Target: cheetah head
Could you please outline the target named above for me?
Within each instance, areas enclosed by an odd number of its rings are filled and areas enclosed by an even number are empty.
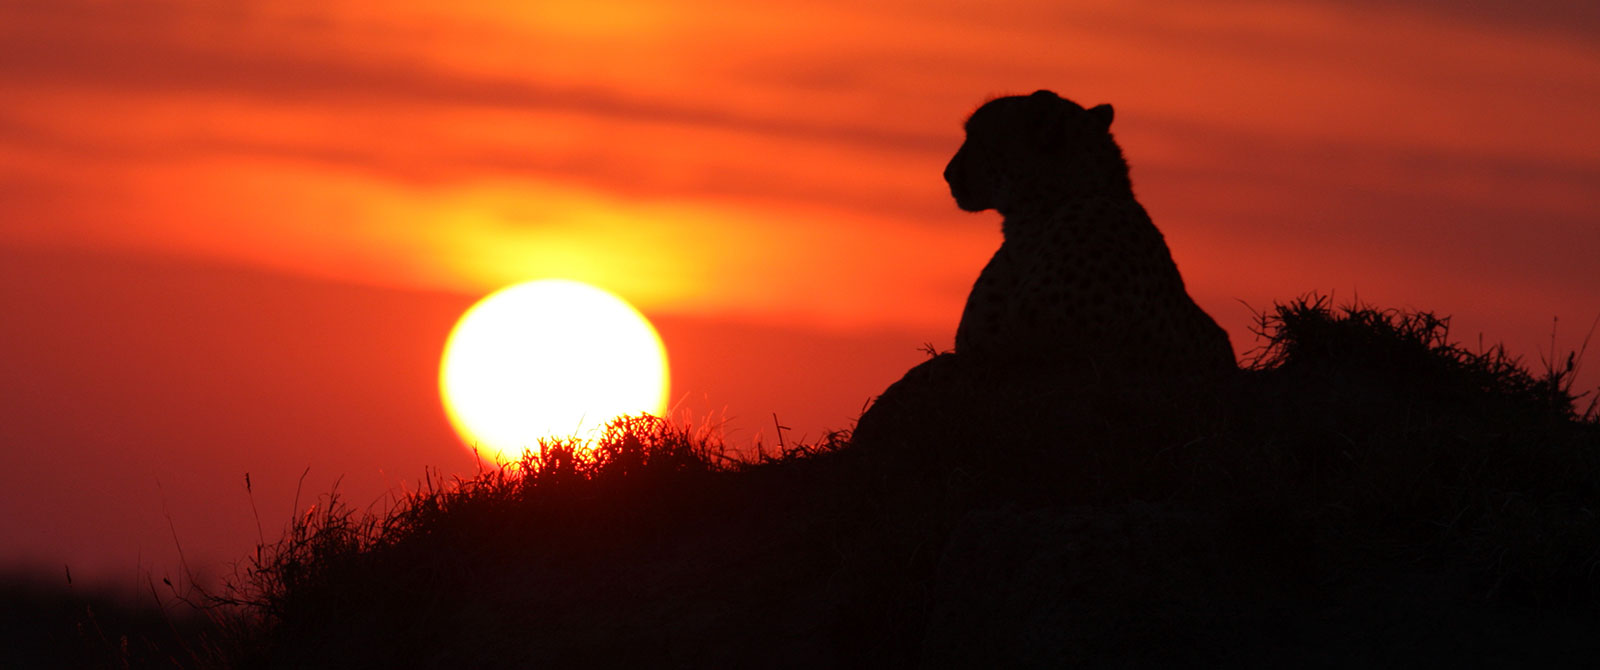
[[[1108,103],[1087,109],[1050,91],[1041,90],[1027,96],[1003,97],[990,101],[974,112],[965,124],[966,139],[943,172],[958,207],[972,213],[994,208],[1004,214],[1015,204],[1034,201],[1077,188],[1088,188],[1094,186],[1072,183],[1082,175],[1103,174],[1096,164],[1112,162],[1120,166],[1121,179],[1126,182],[1126,166],[1108,130],[1113,118],[1113,109]]]

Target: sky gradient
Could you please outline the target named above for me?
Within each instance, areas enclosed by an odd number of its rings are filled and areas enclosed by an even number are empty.
[[[361,505],[431,469],[465,475],[473,464],[451,435],[433,394],[438,352],[452,321],[479,296],[519,280],[564,276],[621,294],[658,323],[672,359],[674,397],[681,414],[724,427],[733,442],[773,441],[773,414],[798,437],[849,426],[864,402],[922,357],[922,343],[948,349],[968,287],[1000,241],[997,215],[958,212],[939,176],[968,113],[990,96],[1050,88],[1087,106],[1110,101],[1138,196],[1165,235],[1191,293],[1230,333],[1241,354],[1252,348],[1251,311],[1311,291],[1452,315],[1457,340],[1498,342],[1534,361],[1555,350],[1576,348],[1600,309],[1600,12],[1592,3],[1308,2],[612,2],[484,2],[110,2],[0,1],[0,310],[0,345],[7,347],[0,438],[14,465],[0,475],[0,564],[74,568],[119,579],[143,565],[160,576],[176,569],[175,533],[193,569],[243,555],[258,536],[242,476],[250,471],[267,536],[287,521],[300,473],[311,466],[300,502],[339,486]]]

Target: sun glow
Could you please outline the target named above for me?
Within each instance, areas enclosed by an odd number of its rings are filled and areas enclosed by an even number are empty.
[[[588,437],[618,415],[643,413],[662,414],[667,397],[668,377],[665,347],[647,319],[627,302],[603,290],[571,280],[541,280],[514,285],[491,294],[470,308],[457,323],[445,345],[440,372],[441,396],[450,421],[466,443],[497,461],[515,460],[527,449],[536,449],[540,438]]]

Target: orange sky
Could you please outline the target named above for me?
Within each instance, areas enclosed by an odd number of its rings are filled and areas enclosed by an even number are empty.
[[[269,493],[287,506],[294,476],[315,464],[323,487],[345,472],[369,500],[387,482],[415,480],[424,464],[461,472],[453,445],[385,452],[378,424],[424,414],[409,435],[449,439],[425,394],[376,389],[428,376],[438,331],[476,296],[517,280],[558,276],[588,281],[624,296],[662,324],[684,410],[722,413],[746,441],[769,426],[771,411],[806,435],[847,425],[863,401],[914,361],[923,341],[948,348],[967,288],[999,241],[997,215],[957,212],[939,176],[966,114],[989,95],[1051,88],[1086,105],[1111,101],[1139,197],[1164,232],[1194,296],[1249,350],[1249,310],[1312,290],[1452,314],[1458,339],[1500,341],[1532,359],[1546,351],[1555,316],[1559,349],[1576,346],[1600,307],[1600,12],[1591,3],[1295,2],[933,2],[550,2],[160,1],[37,0],[0,4],[0,263],[8,263],[0,306],[34,320],[0,319],[0,344],[34,353],[4,380],[15,402],[0,412],[7,452],[117,454],[100,481],[44,455],[3,476],[32,484],[28,494],[0,491],[6,561],[54,564],[103,550],[108,571],[135,559],[161,564],[173,552],[147,529],[94,546],[117,524],[166,531],[147,484],[156,477],[175,508],[223,495],[237,509],[242,470],[287,472]],[[73,485],[98,489],[136,471],[123,518],[72,497]],[[254,440],[223,457],[187,441],[224,439],[229,426],[253,428]],[[50,517],[7,514],[51,494],[83,509]],[[354,455],[339,461],[309,446],[269,447],[333,434]],[[210,544],[210,556],[238,554],[236,533]],[[255,535],[252,520],[236,515],[213,521]],[[189,521],[189,535],[210,542],[208,522]],[[337,402],[303,390],[349,387]],[[199,421],[176,398],[211,415]]]

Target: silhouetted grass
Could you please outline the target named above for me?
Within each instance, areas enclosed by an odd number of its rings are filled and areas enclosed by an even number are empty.
[[[1258,315],[1255,333],[1263,343],[1250,367],[1259,370],[1291,370],[1320,367],[1325,375],[1337,368],[1387,376],[1387,381],[1415,392],[1456,395],[1461,400],[1473,395],[1484,408],[1548,415],[1555,418],[1595,420],[1593,400],[1580,412],[1576,403],[1589,393],[1572,394],[1579,361],[1584,351],[1571,352],[1560,365],[1548,362],[1543,373],[1534,373],[1497,343],[1475,353],[1450,339],[1449,320],[1427,312],[1413,312],[1356,305],[1333,309],[1327,296],[1305,296]]]
[[[1472,352],[1449,339],[1448,321],[1432,314],[1353,306],[1333,310],[1326,299],[1311,297],[1278,306],[1257,322],[1265,345],[1235,402],[1234,460],[1260,468],[1259,480],[1282,483],[1263,492],[1264,499],[1292,518],[1319,520],[1339,548],[1368,550],[1398,562],[1466,578],[1477,596],[1537,602],[1596,602],[1600,550],[1600,424],[1592,405],[1578,409],[1586,393],[1573,394],[1577,355],[1535,374],[1498,346]]]
[[[263,546],[212,604],[229,614],[223,665],[234,667],[683,667],[1104,667],[1507,664],[1578,665],[1600,650],[1592,635],[1600,616],[1600,421],[1572,389],[1575,362],[1533,373],[1498,347],[1473,352],[1449,340],[1448,321],[1427,313],[1330,306],[1325,298],[1309,297],[1276,306],[1257,320],[1262,346],[1249,367],[1223,383],[1137,389],[1020,387],[1011,395],[930,392],[927,411],[880,423],[895,429],[852,439],[845,434],[749,459],[736,458],[712,436],[647,416],[620,420],[593,445],[551,441],[516,463],[461,481],[430,478],[387,510],[357,511],[331,492],[275,543]]]

